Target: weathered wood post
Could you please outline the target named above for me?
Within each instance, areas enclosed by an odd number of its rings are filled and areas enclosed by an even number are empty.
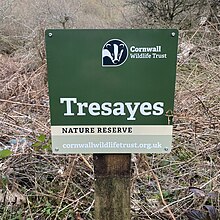
[[[94,154],[93,159],[94,157],[95,181],[95,220],[130,220],[130,188],[131,166],[131,154]]]

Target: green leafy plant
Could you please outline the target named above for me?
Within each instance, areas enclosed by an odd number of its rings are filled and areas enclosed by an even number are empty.
[[[46,135],[42,134],[40,135],[36,138],[36,142],[31,146],[33,146],[35,151],[44,150],[50,150],[51,148],[51,142],[50,138],[49,141],[46,137]]]
[[[10,150],[6,149],[5,150],[1,150],[0,153],[0,159],[6,158],[7,157],[13,154],[14,153]]]
[[[51,215],[52,207],[52,205],[47,201],[45,205],[45,209],[44,207],[43,212],[47,215]]]

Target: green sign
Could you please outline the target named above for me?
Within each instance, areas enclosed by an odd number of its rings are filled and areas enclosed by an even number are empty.
[[[163,153],[170,152],[172,141],[172,116],[174,100],[178,31],[169,29],[159,30],[134,30],[46,30],[46,45],[50,102],[52,143],[54,153],[136,153]]]

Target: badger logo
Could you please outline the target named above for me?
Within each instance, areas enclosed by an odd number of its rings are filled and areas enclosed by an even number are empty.
[[[128,56],[128,50],[127,46],[122,40],[116,39],[111,39],[105,43],[102,49],[102,66],[105,67],[113,67],[122,65],[126,60]]]

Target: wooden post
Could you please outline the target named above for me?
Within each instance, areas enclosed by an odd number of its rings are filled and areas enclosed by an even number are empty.
[[[131,159],[131,154],[94,154],[94,159],[95,181],[95,220],[130,220],[130,195]]]

